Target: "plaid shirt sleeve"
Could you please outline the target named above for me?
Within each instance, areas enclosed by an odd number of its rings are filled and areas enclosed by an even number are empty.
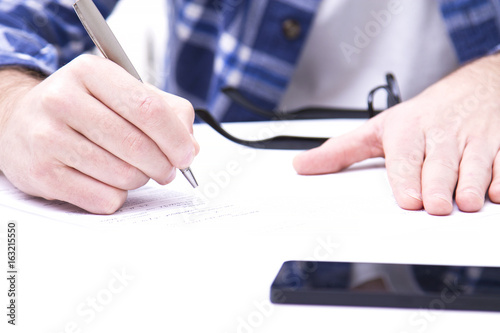
[[[0,0],[0,66],[18,65],[27,67],[49,74],[53,72],[86,50],[90,49],[93,44],[76,16],[72,7],[74,0]],[[116,1],[107,0],[103,1],[96,0],[96,4],[105,16],[109,14]]]
[[[191,101],[195,107],[207,107],[219,120],[228,121],[257,120],[263,119],[229,100],[220,90],[226,86],[234,86],[255,105],[271,110],[275,108],[286,88],[299,58],[321,0],[169,0],[170,6],[169,16],[170,36],[165,72],[166,90],[184,97]],[[73,0],[0,0],[0,66],[11,65],[24,65],[49,74],[92,46],[91,42],[71,7]],[[500,0],[438,0],[447,27],[459,58],[462,63],[500,49]],[[104,16],[108,15],[117,0],[94,0]],[[331,36],[326,36],[326,40],[334,40],[334,31]]]

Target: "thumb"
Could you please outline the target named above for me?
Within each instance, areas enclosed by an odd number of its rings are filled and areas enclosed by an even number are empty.
[[[382,114],[373,118],[358,128],[346,134],[327,140],[322,146],[301,153],[296,156],[293,161],[293,165],[297,173],[305,175],[310,174],[321,174],[337,172],[355,163],[370,158],[384,156],[382,141],[381,120]]]

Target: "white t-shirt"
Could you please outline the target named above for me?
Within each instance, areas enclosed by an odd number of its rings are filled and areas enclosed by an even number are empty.
[[[289,86],[279,106],[280,110],[287,110],[313,105],[345,107],[366,109],[366,99],[369,91],[375,87],[385,83],[385,74],[390,71],[395,75],[400,87],[403,100],[407,100],[458,67],[458,62],[436,0],[323,0],[316,16],[307,42]]]

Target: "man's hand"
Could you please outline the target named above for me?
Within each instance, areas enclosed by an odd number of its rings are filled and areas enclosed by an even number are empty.
[[[93,56],[81,56],[43,81],[13,69],[0,70],[0,86],[2,90],[0,102],[0,169],[15,186],[26,193],[51,200],[55,199],[69,202],[92,213],[109,214],[115,212],[125,202],[127,191],[142,186],[151,178],[161,184],[167,184],[175,178],[176,168],[188,168],[199,148],[192,134],[194,114],[191,104],[185,100],[141,83],[120,67],[108,60]]]
[[[486,191],[493,202],[500,204],[500,54],[480,59],[463,67],[430,87],[415,98],[394,107],[373,118],[353,132],[329,140],[320,147],[300,154],[294,159],[294,166],[299,174],[320,174],[340,171],[354,163],[373,157],[385,157],[388,177],[396,199],[400,207],[411,210],[424,209],[432,215],[449,215],[453,208],[453,194],[460,211],[477,212],[484,205]]]

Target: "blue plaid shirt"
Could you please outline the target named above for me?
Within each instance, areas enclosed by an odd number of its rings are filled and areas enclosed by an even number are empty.
[[[207,108],[219,119],[225,121],[257,120],[262,119],[233,103],[220,92],[221,88],[228,85],[236,87],[255,104],[267,109],[274,109],[285,90],[290,79],[309,31],[320,0],[170,0],[171,10],[169,20],[171,34],[167,64],[170,69],[165,89],[188,99],[197,107]],[[49,74],[93,46],[72,8],[73,0],[0,0],[0,66],[15,65],[26,66]],[[484,55],[496,49],[500,43],[500,0],[439,0],[442,14],[459,59],[462,63]],[[118,0],[93,0],[105,16],[109,15]],[[290,18],[300,29],[291,39],[283,30],[283,22]]]

